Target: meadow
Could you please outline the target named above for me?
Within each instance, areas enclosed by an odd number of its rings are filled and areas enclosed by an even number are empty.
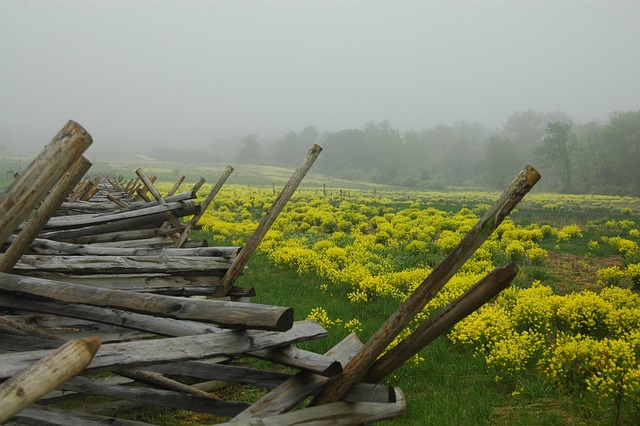
[[[530,193],[423,311],[419,319],[406,330],[404,336],[432,314],[449,303],[494,268],[515,261],[522,269],[513,284],[487,305],[475,312],[427,347],[386,381],[405,390],[408,402],[407,416],[385,424],[636,424],[640,419],[640,298],[640,200],[631,197],[583,196]],[[460,240],[500,194],[488,192],[415,192],[383,190],[330,189],[319,187],[298,190],[266,236],[239,283],[256,287],[256,302],[294,307],[296,319],[314,319],[330,331],[330,338],[308,344],[309,350],[324,352],[353,330],[365,341]],[[243,245],[277,195],[274,188],[226,184],[201,222],[203,235],[214,245]],[[261,391],[238,390],[259,396]]]

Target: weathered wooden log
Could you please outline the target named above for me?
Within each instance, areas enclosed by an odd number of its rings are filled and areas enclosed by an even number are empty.
[[[89,169],[92,165],[90,161],[81,156],[72,166],[69,171],[58,182],[37,211],[20,233],[16,239],[11,242],[11,246],[0,257],[0,272],[9,272],[16,264],[21,257],[33,242],[57,209],[64,200],[69,192]]]
[[[11,309],[20,309],[53,314],[103,323],[172,337],[185,336],[218,332],[222,329],[211,324],[193,321],[159,317],[126,311],[118,309],[93,306],[81,303],[69,303],[50,300],[33,299],[8,293],[0,293],[0,306]]]
[[[160,372],[164,374],[190,377],[207,380],[215,380],[255,386],[262,388],[274,388],[281,385],[286,381],[296,376],[291,374],[258,369],[226,364],[210,362],[206,361],[190,361],[149,366],[148,370]],[[343,398],[344,401],[355,402],[395,402],[395,393],[391,387],[384,385],[364,383],[356,383]],[[313,394],[319,391],[319,387],[311,393]]]
[[[140,240],[151,239],[155,237],[165,237],[171,234],[174,231],[162,228],[152,228],[150,229],[126,230],[114,232],[109,232],[71,238],[65,238],[63,241],[76,244],[90,244],[116,242],[115,247],[123,247],[125,243],[134,240]],[[163,240],[155,240],[157,241],[151,240],[143,245],[149,245]]]
[[[42,426],[102,426],[106,425],[117,426],[154,426],[147,423],[110,417],[75,411],[72,413],[64,410],[35,405],[23,410],[16,415],[13,419],[23,424]]]
[[[406,400],[400,388],[395,388],[396,396],[394,403],[385,403],[363,402],[352,403],[343,401],[299,410],[269,417],[234,420],[224,423],[220,423],[219,426],[289,426],[307,424],[318,426],[353,426],[403,416],[406,411]]]
[[[75,229],[69,229],[46,231],[39,235],[43,238],[64,241],[70,241],[80,237],[129,230],[159,228],[164,222],[165,217],[164,213],[155,213],[157,214],[146,215],[118,220],[112,222],[96,225],[86,226]],[[199,210],[199,206],[191,203],[189,203],[175,212],[178,217],[196,214]]]
[[[112,242],[97,242],[92,244],[96,246],[119,248],[175,248],[175,240],[167,236],[163,237],[154,237],[147,239],[141,239]],[[203,239],[204,240],[189,240],[184,243],[183,248],[200,248],[208,246],[208,241]],[[158,228],[161,230],[169,231],[170,234],[176,232],[176,230],[165,228]],[[76,242],[74,240],[64,241],[67,242]]]
[[[222,355],[236,355],[272,347],[276,347],[325,337],[329,334],[323,328],[313,321],[295,322],[291,329],[284,332],[248,330],[241,331],[235,330],[228,330],[217,333],[192,336],[147,340],[134,342],[107,344],[103,345],[86,370],[87,372],[108,371],[113,367],[122,366],[138,367],[149,365],[199,359]],[[35,361],[46,355],[48,351],[32,351],[13,354],[0,354],[0,379],[11,377]]]
[[[440,311],[435,314],[422,324],[412,333],[403,339],[400,343],[376,360],[365,376],[365,380],[374,383],[380,382],[426,346],[457,323],[493,298],[509,285],[517,275],[519,267],[513,263],[501,268],[496,268],[462,295]]]
[[[233,421],[246,420],[253,418],[263,418],[279,414],[289,410],[318,390],[329,381],[326,377],[316,375],[306,372],[300,372],[277,387],[234,418]],[[356,355],[363,345],[355,333],[351,333],[337,345],[328,351],[325,355],[332,358],[335,358],[343,364],[345,364]]]
[[[77,275],[39,271],[30,273],[29,276],[67,283],[81,284],[92,287],[116,290],[125,290],[144,293],[152,293],[183,297],[198,296],[208,296],[215,290],[221,279],[221,275],[217,276],[209,274],[203,276],[191,275],[147,274],[108,274]],[[234,286],[228,294],[229,298],[240,298],[255,297],[256,293],[253,287],[242,287]]]
[[[117,308],[178,319],[187,319],[213,323],[234,328],[251,328],[267,330],[288,330],[293,324],[293,310],[290,308],[250,303],[230,302],[219,300],[196,300],[146,293],[137,293],[128,291],[100,289],[76,284],[69,284],[37,278],[0,273],[0,289],[20,292],[62,301]]]
[[[361,381],[366,372],[392,341],[426,305],[491,234],[516,205],[524,197],[540,178],[540,174],[528,165],[519,174],[494,204],[451,252],[414,291],[397,310],[376,332],[366,344],[362,350],[345,368],[342,374],[332,378],[319,397],[314,399],[313,403],[318,405],[339,400],[354,383]]]
[[[69,121],[19,176],[0,196],[0,237],[0,244],[4,243],[22,221],[26,219],[33,209],[60,179],[62,176],[92,143],[92,137],[77,123]]]
[[[242,248],[241,246],[217,247],[183,248],[142,247],[134,248],[109,247],[90,245],[75,244],[44,239],[34,239],[30,247],[37,250],[39,254],[91,255],[108,256],[153,256],[168,257],[172,258],[177,256],[202,257],[210,257],[221,258],[227,260],[233,260],[238,254]]]
[[[190,200],[176,202],[136,209],[111,213],[92,214],[82,215],[52,217],[44,228],[49,230],[56,229],[65,229],[102,224],[121,220],[141,217],[152,216],[157,213],[165,213],[168,211],[177,211],[183,209],[190,209],[199,211],[199,205],[196,209],[196,203]]]
[[[118,207],[125,208],[129,207],[129,204],[119,199],[113,195],[108,193],[107,198],[108,199],[117,205]]]
[[[148,405],[158,405],[178,409],[216,414],[224,416],[232,416],[246,408],[250,404],[245,402],[232,402],[216,400],[210,397],[196,396],[172,391],[128,386],[104,384],[84,378],[78,377],[60,386],[60,389],[91,395],[100,395],[141,402]]]
[[[217,194],[228,178],[234,170],[232,166],[227,166],[225,170],[218,180],[201,205],[200,213],[194,215],[190,222],[186,225],[184,230],[183,230],[177,243],[176,242],[176,247],[182,247],[187,239],[189,233],[197,224],[206,211],[206,210]]]
[[[227,273],[224,278],[222,283],[214,295],[216,297],[222,297],[226,295],[237,279],[264,237],[309,170],[323,149],[315,143],[308,152],[304,162],[301,166],[297,168],[292,176],[262,219]]]
[[[13,273],[22,274],[45,271],[64,273],[73,273],[78,275],[91,274],[103,274],[107,273],[115,274],[150,273],[183,274],[195,273],[199,275],[208,273],[215,274],[224,274],[230,267],[232,261],[218,257],[186,256],[168,256],[164,255],[156,256],[106,256],[94,255],[72,256],[24,255],[13,269]]]
[[[81,372],[89,365],[101,344],[99,338],[87,338],[66,343],[53,353],[48,353],[22,371],[0,385],[0,422],[6,421],[25,407],[35,401],[48,392]]]
[[[155,200],[161,205],[166,205],[167,203],[153,184],[146,176],[141,168],[136,169],[136,173],[144,184],[147,189],[147,191],[151,193]],[[177,217],[170,211],[167,211],[166,215],[171,226],[174,230],[181,227]]]
[[[202,186],[206,183],[206,179],[205,179],[202,177],[199,178],[199,179],[194,185],[191,190],[192,192],[196,192],[197,193]]]
[[[248,354],[249,356],[305,371],[311,372],[323,376],[331,377],[336,375],[342,371],[342,365],[331,356],[319,354],[301,349],[293,346],[284,346],[284,347],[255,351]]]
[[[169,197],[175,194],[185,179],[186,177],[183,175],[178,178],[174,185],[167,193],[164,197],[165,200]]]
[[[161,374],[156,372],[138,369],[130,369],[116,368],[111,370],[117,374],[144,384],[162,389],[189,394],[204,398],[216,400],[220,400],[219,398],[206,392],[166,377]]]

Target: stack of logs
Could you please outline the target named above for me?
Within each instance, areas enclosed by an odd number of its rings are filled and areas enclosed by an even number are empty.
[[[78,124],[70,120],[0,198],[0,338],[0,423],[9,420],[22,424],[73,425],[103,424],[136,425],[147,424],[109,416],[112,411],[152,405],[219,415],[230,425],[336,424],[355,425],[401,416],[407,407],[401,390],[380,383],[394,370],[461,319],[492,298],[512,281],[519,269],[513,264],[498,268],[441,311],[431,317],[410,336],[382,356],[385,349],[478,248],[539,179],[537,171],[527,166],[459,244],[364,345],[353,333],[323,355],[297,348],[296,343],[326,337],[327,332],[314,321],[294,321],[292,308],[250,303],[254,289],[235,285],[253,253],[321,151],[315,144],[243,247],[209,247],[206,241],[192,240],[189,235],[233,170],[229,166],[201,203],[196,200],[204,178],[187,192],[177,193],[185,177],[179,179],[169,193],[162,196],[140,168],[130,181],[113,176],[81,180],[91,165],[82,155],[91,143],[91,136]],[[255,403],[221,400],[213,391],[222,386],[237,383],[271,390]],[[55,407],[57,402],[86,395],[102,395],[119,401],[68,410]],[[281,369],[259,369],[247,367],[246,358],[257,358],[295,369],[298,373],[283,373]]]

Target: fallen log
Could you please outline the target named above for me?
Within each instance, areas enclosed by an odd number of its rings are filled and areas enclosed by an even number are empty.
[[[343,401],[304,409],[274,416],[255,419],[232,420],[228,422],[219,424],[219,426],[289,426],[307,424],[311,424],[315,426],[350,426],[364,424],[394,418],[404,415],[406,411],[406,400],[400,388],[395,388],[396,402],[392,403],[359,402],[353,403]]]
[[[120,290],[108,290],[73,284],[69,284],[37,278],[0,273],[0,289],[24,293],[62,301],[131,310],[137,312],[179,319],[187,319],[213,323],[234,328],[251,328],[267,330],[287,330],[293,325],[293,312],[291,308],[257,304],[216,300],[198,300],[146,293],[138,293]]]
[[[114,367],[135,367],[165,363],[199,359],[223,355],[238,355],[257,350],[297,343],[325,337],[329,334],[323,328],[313,321],[295,322],[290,330],[283,332],[248,330],[226,330],[218,333],[120,343],[104,344],[85,371],[89,372],[108,371]],[[11,377],[48,353],[48,351],[33,351],[14,354],[0,354],[0,379]]]
[[[44,271],[82,275],[95,274],[132,274],[136,273],[198,274],[224,275],[229,268],[232,262],[226,259],[218,257],[190,256],[170,256],[166,255],[154,256],[107,256],[87,255],[79,256],[63,255],[59,256],[37,255],[23,255],[20,260],[13,268],[13,273],[26,275],[40,271]]]
[[[81,377],[77,377],[58,387],[63,390],[77,392],[82,394],[108,396],[141,403],[148,405],[156,405],[197,412],[202,412],[226,416],[233,416],[251,404],[244,402],[235,402],[221,401],[208,397],[191,395],[168,390],[104,384]]]
[[[43,239],[35,239],[31,244],[31,249],[37,249],[38,253],[51,255],[55,254],[82,255],[117,256],[164,256],[172,258],[178,256],[205,257],[214,257],[229,260],[234,259],[240,251],[242,247],[238,246],[224,247],[179,248],[144,247],[134,248],[110,247],[75,244]]]
[[[61,229],[70,229],[101,224],[146,216],[151,216],[157,213],[164,213],[178,211],[188,209],[196,209],[195,201],[189,200],[179,201],[138,209],[134,209],[112,213],[93,214],[52,217],[45,226],[46,230]]]

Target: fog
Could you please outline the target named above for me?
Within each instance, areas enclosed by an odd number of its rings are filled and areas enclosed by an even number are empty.
[[[254,133],[267,140],[312,124],[321,132],[363,127],[366,122],[386,120],[400,130],[417,130],[462,120],[498,128],[515,110],[561,111],[578,121],[605,120],[612,111],[640,110],[640,1],[493,0],[467,1],[234,0],[230,1],[160,0],[1,0],[0,5],[0,149],[38,148],[45,144],[70,118],[82,124],[94,137],[93,150],[143,150],[155,145],[209,146],[212,142]]]

